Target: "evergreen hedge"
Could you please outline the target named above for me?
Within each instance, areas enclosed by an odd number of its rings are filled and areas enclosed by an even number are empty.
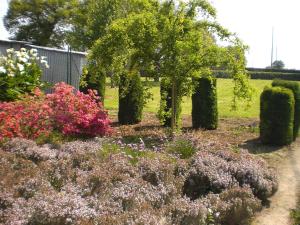
[[[163,126],[167,127],[171,127],[171,117],[172,99],[172,88],[170,82],[167,81],[167,79],[162,79],[160,85],[160,92],[161,100],[160,105],[159,118]]]
[[[293,92],[295,100],[295,108],[294,121],[293,140],[294,140],[297,138],[299,130],[300,124],[300,86],[298,82],[293,81],[275,80],[271,83],[273,87],[277,86],[284,87],[289,89]]]
[[[100,72],[95,73],[93,77],[91,74],[91,72],[87,72],[87,73],[84,77],[84,82],[87,84],[84,86],[80,86],[79,90],[84,93],[88,93],[88,89],[96,90],[97,91],[102,103],[104,104],[105,91],[106,83],[106,77],[104,73]]]
[[[271,88],[265,88],[261,95],[260,110],[260,137],[261,141],[265,144],[276,145],[283,145],[290,144],[293,140],[293,133],[294,113],[294,109],[295,103],[294,96],[292,91],[286,88],[280,87],[273,87]]]
[[[194,80],[195,84],[195,91],[192,97],[192,122],[193,128],[202,128],[211,130],[217,128],[218,124],[218,116],[217,97],[216,82],[216,78],[208,77],[203,77]]]
[[[140,76],[136,73],[132,74],[124,75],[120,77],[119,94],[119,106],[118,119],[120,124],[124,125],[131,124],[135,124],[141,122],[144,103],[144,99],[143,88]]]
[[[300,81],[300,75],[299,71],[296,73],[291,73],[288,71],[284,73],[285,72],[275,72],[277,71],[271,72],[267,70],[266,71],[268,72],[262,71],[248,71],[249,75],[250,75],[251,79],[272,80],[276,79],[287,80],[296,81]],[[230,79],[231,78],[229,74],[225,71],[220,71],[214,71],[213,73],[215,77],[220,78]]]
[[[172,106],[172,85],[170,81],[168,79],[164,78],[162,78],[160,84],[160,97],[161,95],[160,108],[158,113],[158,117],[160,120],[161,124],[165,127],[171,127]],[[176,99],[177,108],[176,119],[177,123],[176,126],[178,126],[180,116],[181,112],[181,99]]]

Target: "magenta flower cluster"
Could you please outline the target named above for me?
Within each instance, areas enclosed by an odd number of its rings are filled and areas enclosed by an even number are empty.
[[[55,129],[62,131],[65,135],[83,135],[94,136],[98,135],[102,136],[110,132],[110,120],[108,119],[106,111],[103,110],[102,104],[99,99],[91,89],[88,95],[78,91],[74,92],[74,87],[63,83],[59,83],[54,86],[54,92],[46,96],[49,106],[53,109],[53,113],[52,118],[54,122],[53,124]]]
[[[47,136],[54,130],[61,132],[65,135],[96,136],[103,136],[110,133],[111,129],[110,125],[110,121],[107,114],[98,98],[93,91],[89,90],[89,94],[84,94],[78,91],[75,91],[73,87],[64,83],[57,83],[53,89],[53,93],[45,95],[39,90],[37,88],[32,95],[26,95],[21,99],[14,102],[8,102],[0,103],[0,140],[7,138],[19,137],[31,139],[34,139],[40,136]]]

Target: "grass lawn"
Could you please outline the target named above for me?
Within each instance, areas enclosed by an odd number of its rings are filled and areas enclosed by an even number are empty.
[[[251,84],[255,90],[253,97],[253,101],[251,103],[250,108],[245,109],[246,104],[242,102],[237,106],[239,106],[237,111],[231,111],[231,104],[233,92],[233,85],[232,80],[226,79],[218,79],[217,84],[219,115],[221,117],[234,117],[259,118],[259,109],[260,95],[266,85],[270,85],[272,81],[266,80],[251,80]],[[105,108],[109,110],[113,109],[115,111],[118,107],[118,89],[115,88],[113,89],[108,86],[107,85],[105,103]],[[156,113],[158,111],[160,98],[159,89],[159,85],[151,88],[153,95],[153,99],[148,102],[144,110],[144,111]],[[186,115],[191,115],[191,98],[184,97],[182,107],[182,113]]]

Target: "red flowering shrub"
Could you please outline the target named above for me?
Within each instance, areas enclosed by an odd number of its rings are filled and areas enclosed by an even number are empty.
[[[23,138],[34,139],[42,135],[46,136],[55,129],[66,135],[102,136],[110,132],[110,122],[105,111],[104,111],[101,103],[97,102],[97,98],[91,90],[88,95],[80,92],[75,92],[73,87],[64,83],[59,83],[54,86],[54,92],[51,94],[43,95],[37,88],[32,96],[26,95],[20,100],[13,102],[5,103],[0,103],[0,140],[4,138],[21,137]]]
[[[52,113],[52,109],[48,105],[44,95],[37,93],[33,96],[29,96],[27,95],[20,100],[13,102],[8,102],[0,103],[0,140],[4,138],[21,137],[23,138],[34,139],[41,135],[48,135],[52,130],[52,126],[50,118]]]
[[[67,135],[83,135],[94,136],[98,135],[102,136],[106,134],[111,130],[109,125],[110,121],[107,117],[107,113],[103,109],[102,102],[97,102],[98,98],[93,91],[89,90],[89,94],[85,94],[79,91],[75,92],[73,87],[64,83],[59,83],[54,86],[54,94],[47,94],[47,100],[54,113],[53,114],[52,118],[55,122],[53,127]]]

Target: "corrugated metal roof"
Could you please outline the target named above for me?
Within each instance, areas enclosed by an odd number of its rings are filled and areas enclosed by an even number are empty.
[[[8,43],[13,44],[18,44],[25,45],[29,47],[43,49],[52,51],[63,52],[67,53],[69,51],[66,49],[62,49],[47,47],[43,46],[33,45],[32,43],[23,41],[10,40],[6,40],[0,39],[0,42]],[[85,56],[88,54],[85,52],[73,51],[72,49],[72,53],[75,54],[77,54]]]

